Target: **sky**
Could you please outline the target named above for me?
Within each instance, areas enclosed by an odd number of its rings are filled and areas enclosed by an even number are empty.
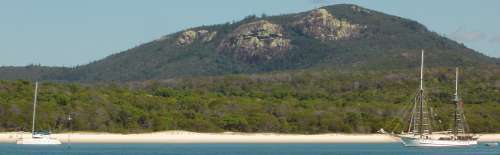
[[[31,64],[38,64],[48,66],[64,66],[68,67],[85,64],[159,38],[162,36],[192,27],[237,21],[249,15],[275,15],[300,12],[310,10],[320,6],[345,3],[354,4],[370,9],[415,20],[427,26],[430,30],[455,40],[488,56],[500,57],[500,0],[467,1],[457,0],[422,0],[414,1],[390,0],[246,0],[99,0],[0,0],[0,66],[23,66]]]

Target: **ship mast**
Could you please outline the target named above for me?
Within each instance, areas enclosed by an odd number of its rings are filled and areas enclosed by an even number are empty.
[[[423,87],[423,75],[424,57],[424,52],[422,49],[421,66],[420,88],[419,93],[419,101],[418,103],[420,108],[419,109],[419,122],[418,127],[419,125],[418,132],[420,135],[421,136],[423,135],[423,131],[424,111],[423,107],[424,107],[424,101],[423,92],[424,94]]]
[[[32,134],[36,133],[35,132],[35,125],[36,111],[37,97],[38,85],[38,81],[36,81],[35,84],[35,88],[33,108],[32,124]]]
[[[459,100],[458,91],[458,87],[459,73],[459,69],[457,66],[456,70],[456,74],[455,87],[455,101],[458,102]]]
[[[423,76],[424,62],[424,50],[422,50],[421,62],[421,66],[420,71],[421,71],[420,76],[420,90],[423,91]]]
[[[458,135],[458,108],[459,104],[458,91],[458,68],[456,68],[456,72],[455,89],[454,99],[455,105],[454,116],[454,120],[453,133],[455,136]]]
[[[424,76],[424,50],[422,50],[421,64],[420,69],[420,87],[416,95],[410,121],[410,125],[409,129],[414,135],[418,135],[423,138],[425,134],[426,135],[432,133],[431,126],[431,121],[429,117],[430,113],[429,108],[425,101],[424,88],[423,80]]]
[[[459,73],[459,69],[457,66],[456,71],[455,90],[454,98],[453,100],[455,103],[454,118],[454,122],[452,131],[455,136],[456,136],[459,134],[465,134],[465,124],[464,119],[465,119],[463,114],[462,103],[459,96],[458,91]]]

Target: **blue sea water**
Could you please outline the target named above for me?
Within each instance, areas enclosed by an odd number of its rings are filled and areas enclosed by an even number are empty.
[[[408,148],[404,147],[400,144],[392,143],[386,144],[77,144],[54,146],[33,146],[9,144],[0,144],[0,155],[334,155],[338,154],[345,155],[355,155],[359,154],[368,155],[389,155],[393,154],[416,155],[481,155],[500,155],[500,151],[499,147],[492,148],[480,145],[474,147],[460,148]]]

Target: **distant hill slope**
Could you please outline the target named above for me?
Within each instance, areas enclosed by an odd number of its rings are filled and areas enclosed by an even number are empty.
[[[428,66],[441,66],[488,67],[500,64],[499,60],[481,54],[468,48],[463,45],[430,31],[423,25],[411,20],[371,10],[354,5],[343,4],[335,5],[300,13],[265,17],[250,16],[238,22],[191,28],[184,31],[172,34],[92,63],[74,68],[50,68],[33,66],[25,67],[0,67],[0,79],[39,79],[63,81],[128,81],[169,78],[191,76],[220,75],[238,73],[250,73],[315,68],[325,68],[345,70],[362,69],[397,69],[412,68],[418,65],[419,51],[424,48],[427,52]]]

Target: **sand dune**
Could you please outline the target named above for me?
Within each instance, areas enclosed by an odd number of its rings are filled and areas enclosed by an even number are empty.
[[[321,134],[311,135],[289,134],[261,133],[234,133],[230,132],[220,133],[199,133],[183,131],[164,131],[166,132],[161,132],[137,134],[122,134],[100,133],[81,132],[68,134],[68,133],[53,134],[52,137],[58,139],[64,143],[70,142],[73,143],[387,143],[398,142],[398,139],[387,135],[377,134]],[[15,143],[15,140],[21,137],[30,137],[29,133],[22,134],[17,132],[12,132],[8,133],[0,133],[0,143]],[[486,134],[480,136],[480,141],[500,141],[500,134]]]

